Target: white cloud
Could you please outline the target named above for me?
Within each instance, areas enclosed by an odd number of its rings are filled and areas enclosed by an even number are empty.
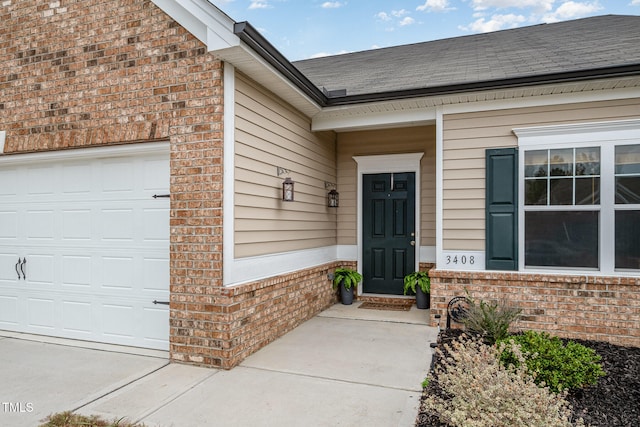
[[[495,8],[496,9],[507,9],[511,8],[528,9],[533,9],[535,12],[540,13],[552,10],[555,0],[471,0],[471,4],[474,10],[479,11]]]
[[[630,4],[628,5],[635,6],[640,6],[640,0],[632,0]]]
[[[410,13],[407,10],[403,9],[399,10],[393,10],[391,11],[391,15],[398,18],[406,15]]]
[[[392,19],[390,15],[385,12],[380,12],[375,15],[379,20],[384,21],[389,21]]]
[[[508,14],[504,15],[497,14],[492,16],[490,20],[485,21],[485,18],[480,18],[469,25],[465,27],[461,26],[460,29],[467,31],[484,33],[487,32],[496,31],[508,28],[514,28],[527,20],[523,15]]]
[[[581,2],[567,1],[562,4],[553,12],[545,14],[542,18],[542,21],[552,23],[550,22],[555,22],[584,17],[598,11],[603,9],[598,1],[590,2]]]
[[[415,9],[419,11],[436,12],[442,12],[455,9],[449,5],[449,0],[426,0],[424,5],[419,6]]]
[[[399,23],[400,26],[406,26],[415,23],[415,21],[413,18],[409,17],[404,17]]]
[[[255,0],[257,1],[252,1],[249,7],[250,11],[252,9],[265,9],[270,7],[270,5],[265,1]]]
[[[339,8],[343,6],[344,4],[338,1],[330,2],[329,0],[328,2],[324,2],[321,6],[321,7],[326,9]]]

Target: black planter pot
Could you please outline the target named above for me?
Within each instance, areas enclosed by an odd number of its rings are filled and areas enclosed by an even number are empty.
[[[342,304],[347,305],[351,305],[353,302],[353,295],[354,287],[352,286],[349,288],[347,290],[342,282],[340,285],[340,290],[341,300]]]
[[[420,287],[421,286],[416,286],[416,304],[418,309],[426,309],[430,308],[430,294],[428,293],[424,293]]]

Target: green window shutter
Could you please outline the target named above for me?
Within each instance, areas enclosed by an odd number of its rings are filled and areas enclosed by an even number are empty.
[[[486,270],[518,270],[518,163],[517,148],[505,148],[503,149],[486,149],[486,240],[485,244],[486,254]]]

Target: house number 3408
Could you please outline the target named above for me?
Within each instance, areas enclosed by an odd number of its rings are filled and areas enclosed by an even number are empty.
[[[475,259],[473,255],[469,256],[465,255],[447,255],[446,258],[446,264],[448,265],[452,264],[457,265],[471,265],[475,264]]]

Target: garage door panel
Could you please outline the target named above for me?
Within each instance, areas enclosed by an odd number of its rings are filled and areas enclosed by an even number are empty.
[[[18,194],[19,184],[19,170],[16,168],[9,167],[0,169],[0,200],[4,202],[16,199]]]
[[[127,147],[108,150],[111,157],[99,157],[100,149],[86,149],[87,153],[71,160],[49,160],[44,155],[36,162],[21,160],[17,167],[3,162],[0,175],[0,329],[168,350],[169,308],[165,305],[153,305],[154,300],[169,301],[169,233],[170,199],[164,198],[152,199],[153,194],[169,194],[169,163],[168,146],[163,146],[163,152],[130,155]],[[19,259],[27,260],[25,266],[26,280],[14,271]],[[25,160],[29,155],[14,157]]]
[[[62,234],[61,238],[64,240],[82,240],[87,241],[92,239],[92,209],[77,209],[75,210],[62,210]]]
[[[100,222],[102,225],[102,233],[101,238],[105,240],[125,240],[134,241],[134,213],[133,209],[102,209],[100,217]]]
[[[59,190],[61,194],[70,195],[78,193],[90,193],[92,190],[92,183],[95,178],[93,178],[93,169],[91,164],[70,164],[62,169],[62,174],[61,185]]]
[[[118,292],[129,292],[133,290],[135,277],[135,266],[133,257],[102,257],[103,274],[102,287],[104,289],[117,289]]]
[[[141,324],[143,328],[142,334],[147,342],[148,341],[150,345],[159,346],[166,345],[167,339],[165,338],[169,336],[168,308],[144,307],[143,310],[143,321]],[[160,327],[157,325],[163,325]]]
[[[145,257],[143,262],[144,276],[142,283],[144,283],[144,290],[159,298],[166,298],[168,301],[169,291],[169,259],[163,258]]]
[[[25,262],[21,265],[20,269],[26,278],[23,278],[27,288],[40,287],[53,288],[56,277],[55,274],[55,254],[41,254],[27,253],[25,256]]]
[[[33,328],[34,332],[47,333],[55,330],[55,300],[52,298],[45,298],[27,297],[27,305],[28,321],[27,326]]]
[[[5,328],[15,329],[19,324],[19,299],[16,291],[4,290],[0,296],[0,329]]]
[[[141,181],[143,185],[143,190],[148,191],[166,191],[170,185],[170,175],[162,172],[163,166],[163,160],[146,160],[143,164],[143,176]]]
[[[91,256],[73,255],[61,255],[61,275],[62,277],[61,286],[75,292],[82,288],[87,294],[91,292],[93,261]]]
[[[4,210],[0,212],[0,243],[8,243],[17,240],[18,232],[18,214],[17,210]]]
[[[135,166],[130,160],[106,160],[102,162],[102,171],[100,183],[101,187],[104,192],[134,192],[135,177],[134,176]]]
[[[28,167],[26,177],[27,184],[26,191],[27,196],[31,196],[50,195],[55,194],[57,189],[59,188],[56,169],[58,165],[54,164],[53,165],[41,167]]]
[[[54,233],[55,215],[54,210],[27,210],[25,218],[26,222],[25,226],[27,239],[32,240],[53,240],[55,237]]]
[[[69,300],[63,299],[61,306],[62,314],[62,330],[70,335],[69,337],[86,339],[91,337],[92,334],[96,327],[93,321],[93,306],[90,302]]]
[[[143,224],[142,231],[143,229],[143,238],[145,242],[154,241],[169,242],[168,235],[165,230],[169,229],[169,208],[147,208],[142,210]]]

